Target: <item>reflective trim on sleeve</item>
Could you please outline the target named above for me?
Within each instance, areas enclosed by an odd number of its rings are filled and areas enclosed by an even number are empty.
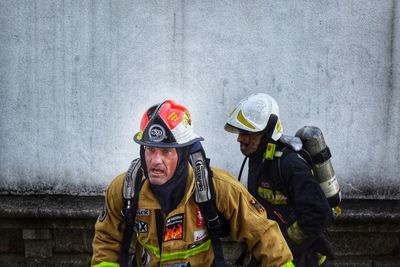
[[[205,251],[209,250],[211,246],[211,240],[207,240],[206,242],[192,249],[181,251],[169,253],[165,253],[161,255],[161,261],[160,258],[160,251],[158,247],[147,244],[140,242],[141,245],[150,252],[159,260],[162,262],[179,259],[187,259],[187,258],[195,255]]]
[[[324,255],[320,255],[322,254],[317,253],[319,259],[318,262],[319,267],[321,265],[326,261],[327,257]]]
[[[301,230],[299,226],[297,221],[295,221],[291,226],[287,228],[287,232],[289,236],[295,243],[299,244],[304,240],[307,238],[306,234]]]
[[[277,191],[273,192],[273,190],[261,187],[258,187],[258,195],[262,198],[268,202],[272,204],[279,205],[286,205],[287,203],[287,198],[281,192]]]
[[[101,262],[101,263],[91,266],[94,267],[118,267],[121,266],[117,263],[109,262]]]
[[[292,262],[291,260],[290,262],[288,262],[283,265],[280,266],[282,267],[295,267],[295,266]]]

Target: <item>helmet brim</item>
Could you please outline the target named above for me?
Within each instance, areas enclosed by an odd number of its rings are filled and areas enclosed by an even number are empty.
[[[225,130],[231,133],[239,133],[238,129],[227,123],[226,123],[224,127]]]
[[[257,131],[251,132],[253,131],[244,130],[231,125],[232,124],[226,123],[224,127],[225,130],[231,133],[240,134],[244,134],[249,135],[254,134],[260,132],[260,131],[255,132]]]
[[[138,144],[148,147],[170,148],[177,148],[189,146],[195,143],[200,141],[204,141],[204,138],[200,136],[189,141],[181,144],[175,142],[171,143],[155,142],[146,142],[138,139],[138,136],[142,134],[139,132],[135,134],[133,140]]]

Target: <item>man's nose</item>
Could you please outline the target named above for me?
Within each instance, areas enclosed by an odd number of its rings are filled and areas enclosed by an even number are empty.
[[[243,134],[239,133],[237,139],[238,142],[247,142],[249,137],[248,135]]]
[[[152,155],[152,156],[151,160],[152,164],[158,164],[162,163],[162,155],[160,151],[158,150],[156,150]]]

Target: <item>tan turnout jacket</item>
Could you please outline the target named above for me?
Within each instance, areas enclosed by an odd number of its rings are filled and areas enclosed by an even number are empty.
[[[160,247],[158,242],[156,220],[156,210],[162,209],[150,188],[148,180],[146,180],[140,192],[138,204],[138,211],[136,217],[136,257],[138,266],[170,266],[178,263],[183,264],[190,262],[190,266],[210,266],[214,258],[211,242],[208,236],[206,227],[200,211],[194,200],[194,183],[193,172],[190,167],[185,195],[176,209],[164,216],[163,239]],[[258,260],[265,266],[281,266],[292,260],[292,255],[282,235],[276,222],[267,219],[264,209],[232,175],[220,169],[213,168],[213,179],[216,196],[216,205],[218,209],[228,221],[231,229],[230,234],[233,240],[245,241],[249,249]],[[122,190],[125,174],[121,174],[113,180],[106,192],[106,204],[95,225],[95,236],[93,242],[93,252],[92,265],[107,266],[119,266],[120,243],[123,231],[117,229],[123,218],[120,213],[123,206]]]

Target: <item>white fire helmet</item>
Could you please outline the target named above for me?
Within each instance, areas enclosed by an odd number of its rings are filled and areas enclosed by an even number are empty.
[[[265,131],[270,134],[271,138],[276,141],[282,136],[283,130],[279,117],[279,108],[277,102],[270,95],[263,93],[255,93],[241,100],[229,115],[229,116],[225,125],[225,130],[234,133],[239,133],[250,134]]]

